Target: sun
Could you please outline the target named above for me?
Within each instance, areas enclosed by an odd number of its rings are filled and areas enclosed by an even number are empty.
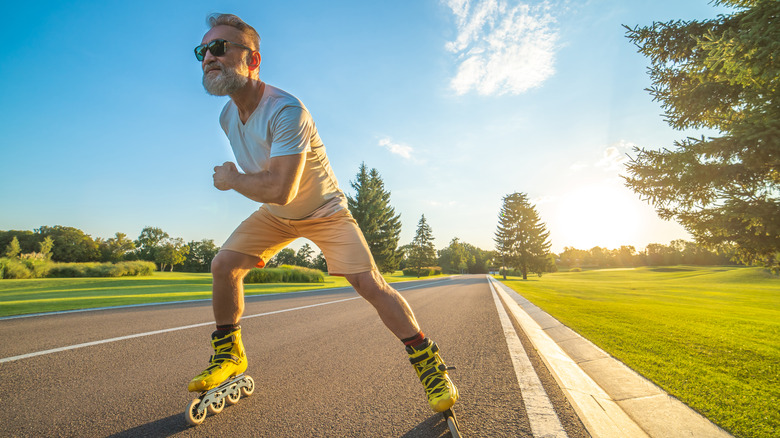
[[[598,246],[612,249],[625,245],[634,245],[640,238],[640,216],[636,196],[626,188],[615,184],[601,183],[577,188],[563,195],[559,202],[556,214],[551,224],[551,236],[559,245],[574,247],[578,249],[588,249]]]

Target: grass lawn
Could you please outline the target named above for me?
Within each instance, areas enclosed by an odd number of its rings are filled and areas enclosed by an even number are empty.
[[[524,280],[509,277],[506,284],[559,320],[719,425],[739,437],[780,437],[780,280],[759,268],[729,267],[680,267],[556,273]]]
[[[0,280],[0,317],[6,316],[56,311],[137,304],[204,299],[211,299],[211,275],[206,273],[155,272],[153,276],[139,277],[97,278],[54,278],[11,280]],[[325,283],[289,283],[245,284],[245,295],[251,295],[323,289],[348,286],[347,281],[343,277],[325,276]],[[388,282],[416,280],[416,277],[406,277],[400,271],[385,276]]]

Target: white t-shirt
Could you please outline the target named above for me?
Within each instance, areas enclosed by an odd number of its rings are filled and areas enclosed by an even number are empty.
[[[238,164],[246,174],[262,172],[271,157],[299,154],[306,154],[305,165],[296,197],[286,205],[266,203],[265,207],[274,215],[289,219],[298,219],[327,216],[347,207],[346,197],[340,189],[325,152],[325,148],[309,112],[300,100],[284,91],[266,84],[264,93],[257,107],[244,124],[241,122],[236,105],[230,100],[224,107],[220,116],[220,123],[229,140]]]

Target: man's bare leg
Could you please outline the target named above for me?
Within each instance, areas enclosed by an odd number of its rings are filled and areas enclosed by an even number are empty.
[[[438,346],[433,342],[425,338],[408,303],[398,292],[387,283],[378,271],[374,270],[369,272],[345,276],[359,294],[373,305],[384,323],[392,333],[404,343],[411,362],[425,390],[429,404],[434,411],[443,412],[451,408],[459,397],[457,388],[448,376],[447,367],[438,352]]]
[[[219,252],[213,260],[211,265],[213,280],[212,304],[215,320],[218,326],[235,324],[239,322],[244,310],[244,294],[243,279],[251,269],[255,267],[259,258],[227,250]]]
[[[365,273],[346,275],[344,276],[360,295],[373,305],[383,322],[392,333],[400,339],[410,338],[418,334],[420,329],[412,310],[405,299],[394,289],[388,284],[378,271],[374,270]]]

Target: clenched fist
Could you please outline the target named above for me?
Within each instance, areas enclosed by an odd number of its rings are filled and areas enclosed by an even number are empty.
[[[231,162],[226,162],[221,165],[214,167],[213,181],[216,188],[223,191],[230,190],[233,186],[233,182],[239,173],[235,164]]]

